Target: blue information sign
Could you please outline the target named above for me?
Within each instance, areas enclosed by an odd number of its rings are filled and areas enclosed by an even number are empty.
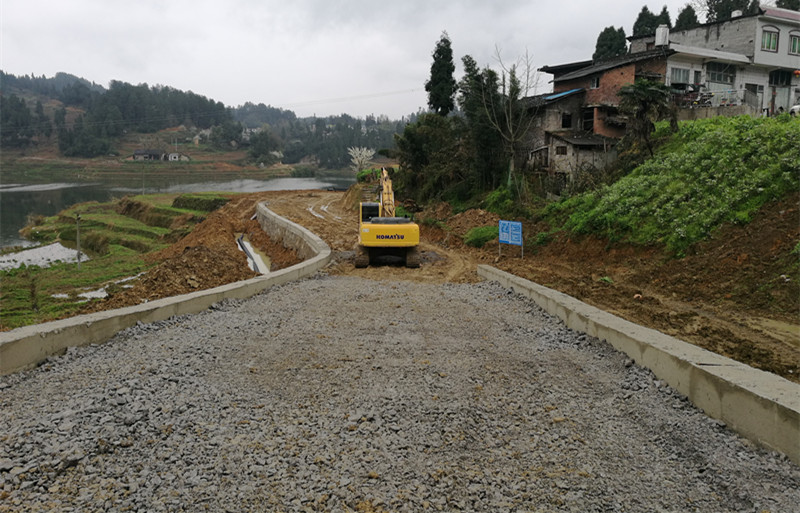
[[[499,220],[499,242],[508,244],[521,246],[523,245],[522,236],[522,223],[518,222]]]

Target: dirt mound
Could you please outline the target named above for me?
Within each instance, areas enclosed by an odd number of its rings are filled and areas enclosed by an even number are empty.
[[[446,203],[437,203],[437,204],[429,206],[425,208],[415,216],[418,219],[423,221],[428,219],[436,221],[447,221],[452,215],[452,208],[450,204]]]
[[[463,237],[472,228],[484,226],[498,226],[500,217],[496,214],[480,209],[471,209],[451,217],[447,222],[447,224],[454,234]]]
[[[126,289],[114,294],[102,302],[90,304],[82,313],[124,307],[164,298],[203,290],[254,277],[258,274],[248,268],[245,260],[202,246],[186,247],[183,254],[164,261],[138,279],[132,289]]]
[[[148,261],[160,263],[134,282],[134,288],[118,290],[102,301],[89,304],[82,313],[104,310],[139,304],[143,302],[207,289],[253,277],[258,274],[249,269],[246,256],[239,248],[236,242],[237,237],[242,234],[246,235],[253,246],[271,258],[271,271],[291,266],[301,261],[295,251],[284,247],[281,243],[273,241],[261,228],[257,220],[252,219],[256,204],[264,199],[263,193],[237,196],[223,207],[212,213],[188,235],[165,249],[148,256]],[[129,205],[128,209],[136,209],[136,205]]]

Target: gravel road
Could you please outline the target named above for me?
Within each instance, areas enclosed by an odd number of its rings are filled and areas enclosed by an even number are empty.
[[[681,396],[604,343],[569,330],[527,300],[492,283],[442,284],[380,281],[323,275],[275,288],[245,301],[226,301],[201,314],[130,328],[103,345],[71,350],[36,369],[0,379],[0,511],[397,511],[615,511],[791,512],[800,505],[800,469],[784,457],[756,447],[695,409]]]

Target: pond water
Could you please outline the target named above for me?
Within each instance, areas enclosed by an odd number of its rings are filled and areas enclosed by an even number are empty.
[[[158,179],[148,179],[144,184],[140,182],[94,183],[70,182],[42,184],[0,184],[0,248],[12,246],[31,246],[31,242],[26,240],[19,235],[19,230],[25,226],[29,217],[35,215],[51,216],[74,204],[90,201],[102,202],[128,195],[141,194],[203,192],[215,191],[220,192],[254,192],[280,190],[326,189],[330,188],[345,189],[354,183],[354,178],[284,178],[262,179],[240,178],[224,181],[193,181],[186,175],[174,177],[158,177]]]

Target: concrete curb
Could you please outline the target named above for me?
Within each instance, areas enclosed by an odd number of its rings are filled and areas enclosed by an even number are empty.
[[[572,297],[487,265],[478,265],[478,275],[530,298],[549,314],[559,317],[569,328],[605,340],[674,388],[709,416],[723,421],[734,430],[754,442],[785,454],[794,462],[800,464],[800,385],[766,372],[756,369],[654,330],[637,325],[584,303]]]
[[[106,342],[118,332],[139,322],[150,323],[176,316],[201,312],[217,302],[227,298],[240,299],[250,297],[270,287],[309,276],[321,269],[331,260],[331,250],[323,240],[305,228],[279,216],[267,208],[265,203],[259,203],[256,209],[257,219],[266,233],[276,240],[282,241],[284,246],[293,248],[304,261],[291,267],[274,272],[267,275],[210,289],[154,301],[143,304],[24,327],[0,333],[0,376],[34,367],[50,356],[64,353],[66,348]]]

